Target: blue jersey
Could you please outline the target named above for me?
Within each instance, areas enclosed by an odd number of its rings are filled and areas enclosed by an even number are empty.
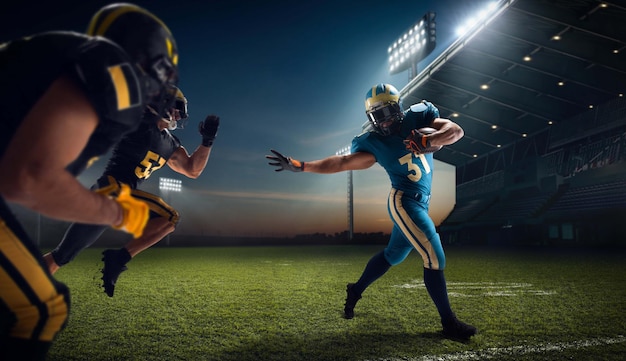
[[[390,178],[392,187],[406,193],[418,193],[430,196],[433,165],[433,153],[416,155],[407,149],[403,142],[413,129],[417,129],[431,125],[434,119],[439,117],[439,111],[434,105],[426,101],[412,105],[406,112],[399,132],[388,136],[383,136],[373,131],[364,133],[354,138],[352,142],[352,153],[359,152],[365,152],[373,154],[377,161],[386,171]]]

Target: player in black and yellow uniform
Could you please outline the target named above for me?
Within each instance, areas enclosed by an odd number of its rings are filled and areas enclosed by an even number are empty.
[[[219,125],[219,117],[210,115],[198,125],[203,141],[190,156],[172,131],[177,128],[179,123],[187,118],[187,101],[180,89],[174,88],[172,94],[176,99],[174,108],[160,116],[150,107],[146,109],[142,123],[136,131],[128,135],[116,146],[104,172],[93,187],[97,192],[115,196],[119,191],[121,186],[125,184],[131,187],[133,196],[148,203],[150,207],[150,219],[142,237],[133,239],[123,248],[116,250],[107,250],[103,252],[104,267],[102,280],[105,293],[109,296],[113,297],[115,285],[120,274],[127,269],[126,263],[137,254],[155,244],[173,231],[179,219],[179,213],[159,197],[136,188],[155,171],[167,164],[172,170],[191,178],[197,178],[206,166]],[[52,251],[43,256],[52,274],[69,262],[81,251],[94,243],[108,227],[104,225],[75,223],[70,226],[60,244]]]
[[[89,191],[79,183],[75,176],[97,157],[103,155],[127,133],[137,129],[147,103],[162,104],[167,90],[177,83],[177,48],[171,33],[161,21],[144,9],[126,3],[103,8],[92,20],[101,25],[89,35],[72,32],[47,32],[0,44],[0,106],[3,110],[0,119],[2,130],[0,137],[0,360],[43,360],[55,337],[65,326],[69,311],[70,301],[68,288],[51,276],[37,248],[13,214],[7,203],[19,205],[49,217],[74,222],[96,223],[127,231],[137,237],[141,235],[148,219],[149,210],[147,204],[130,196],[130,188],[123,188],[117,198]],[[107,38],[91,36],[109,34],[115,34]]]

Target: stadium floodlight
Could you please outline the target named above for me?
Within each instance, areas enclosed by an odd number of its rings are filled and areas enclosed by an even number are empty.
[[[480,10],[475,14],[467,18],[465,22],[458,26],[456,30],[456,35],[460,37],[466,34],[482,25],[487,21],[491,19],[498,7],[498,4],[495,0],[494,2],[490,2],[487,6]]]
[[[353,205],[353,171],[349,169],[348,174],[348,218],[349,236],[349,240],[353,239],[354,228]],[[346,146],[336,151],[335,155],[347,155],[351,154],[351,146]]]
[[[169,205],[170,201],[170,194],[173,192],[182,192],[182,181],[178,179],[167,178],[159,177],[159,187],[160,191],[165,193],[166,197],[166,201]],[[166,243],[169,247],[170,243],[170,234],[168,234],[166,239]]]
[[[182,188],[182,181],[177,179],[165,178],[160,177],[159,182],[159,190],[164,191],[181,192]]]
[[[395,74],[401,72],[407,69],[412,69],[413,76],[415,75],[417,62],[421,61],[433,51],[436,45],[436,33],[435,12],[427,12],[423,17],[407,30],[396,40],[388,47],[388,58],[389,74]]]

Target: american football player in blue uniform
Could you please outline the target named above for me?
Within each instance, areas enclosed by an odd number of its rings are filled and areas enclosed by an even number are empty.
[[[115,197],[93,192],[82,186],[75,177],[98,157],[103,155],[125,135],[138,127],[145,107],[151,103],[163,104],[165,91],[178,82],[178,57],[176,43],[170,31],[156,16],[144,9],[130,4],[116,4],[104,8],[94,16],[94,20],[106,18],[94,33],[84,34],[73,32],[46,32],[14,40],[0,45],[0,104],[2,108],[0,145],[0,360],[44,360],[53,340],[66,325],[70,306],[70,296],[67,287],[51,276],[37,247],[13,214],[7,203],[19,205],[51,218],[73,222],[97,223],[126,231],[137,237],[141,235],[150,215],[147,204],[130,196],[130,189],[126,187]],[[112,30],[117,35],[107,38],[95,36]]]
[[[128,185],[132,189],[131,194],[136,198],[144,200],[150,206],[150,219],[142,236],[131,240],[123,248],[104,250],[103,255],[104,266],[102,270],[102,276],[104,291],[108,296],[113,297],[116,283],[120,274],[127,269],[126,264],[139,253],[155,244],[173,231],[179,219],[178,212],[156,195],[137,189],[152,173],[167,164],[173,170],[190,178],[196,178],[201,175],[207,163],[219,125],[219,117],[210,114],[199,125],[199,131],[202,137],[202,142],[190,156],[172,131],[181,126],[188,116],[186,99],[180,89],[174,87],[170,95],[175,98],[174,107],[164,114],[157,114],[151,106],[146,107],[144,119],[137,130],[124,137],[115,148],[105,170],[92,189],[99,193],[115,196],[119,192],[122,185]],[[106,225],[73,223],[68,229],[59,245],[52,251],[43,256],[52,275],[62,266],[68,263],[80,252],[94,243],[108,227]]]
[[[354,317],[354,307],[367,287],[387,272],[391,266],[401,263],[414,248],[423,258],[423,275],[426,288],[440,315],[444,336],[455,339],[467,340],[477,332],[476,328],[457,319],[450,306],[444,274],[445,257],[440,238],[428,213],[433,170],[433,152],[444,146],[454,143],[464,136],[462,128],[451,120],[440,117],[438,109],[431,102],[423,101],[403,110],[399,92],[391,84],[378,84],[367,92],[365,103],[366,112],[371,128],[353,139],[350,155],[335,155],[319,160],[303,162],[287,157],[272,149],[273,155],[266,156],[277,171],[288,170],[296,172],[333,173],[342,171],[368,169],[377,162],[385,169],[391,180],[391,189],[388,199],[388,211],[394,225],[386,248],[371,258],[358,281],[347,285],[347,295],[344,307],[344,317],[350,319]],[[433,132],[419,131],[424,128],[433,128]]]

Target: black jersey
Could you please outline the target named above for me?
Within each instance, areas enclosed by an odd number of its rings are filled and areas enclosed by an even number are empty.
[[[134,189],[146,179],[155,171],[163,167],[171,156],[181,145],[179,139],[173,135],[167,130],[159,130],[157,126],[155,117],[147,114],[147,118],[142,121],[137,130],[125,136],[115,148],[103,174],[104,177],[109,176],[114,177],[117,181],[128,184]]]
[[[3,130],[0,134],[0,156],[2,155],[16,130],[26,115],[52,83],[61,76],[67,76],[75,81],[84,91],[99,116],[99,122],[87,145],[77,160],[67,169],[75,175],[84,170],[90,160],[105,153],[127,133],[137,128],[145,105],[140,78],[128,56],[119,46],[102,37],[92,37],[72,32],[47,32],[0,45],[0,108],[2,112],[0,122]],[[69,135],[67,141],[73,141]]]

